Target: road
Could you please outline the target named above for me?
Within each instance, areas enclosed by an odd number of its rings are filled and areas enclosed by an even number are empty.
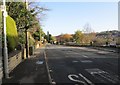
[[[107,52],[93,49],[85,47],[73,47],[63,46],[51,45],[47,45],[46,48],[45,52],[48,66],[49,70],[50,77],[52,84],[62,84],[83,85],[96,85],[100,84],[101,85],[106,84],[108,85],[115,84],[119,83],[118,70],[118,57],[117,53]]]

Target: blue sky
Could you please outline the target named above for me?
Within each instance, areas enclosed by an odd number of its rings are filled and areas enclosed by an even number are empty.
[[[58,35],[62,33],[68,33],[72,34],[77,30],[82,30],[86,23],[88,23],[90,24],[92,29],[96,32],[111,30],[118,30],[118,3],[116,2],[42,2],[37,4],[50,9],[50,11],[46,12],[46,20],[45,18],[43,22],[42,20],[42,27],[46,34],[47,30],[48,31],[53,35]]]

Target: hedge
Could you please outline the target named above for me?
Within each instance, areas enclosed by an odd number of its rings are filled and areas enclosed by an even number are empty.
[[[2,12],[0,10],[0,27],[1,29],[2,19]]]
[[[8,43],[8,50],[9,52],[14,50],[17,46],[18,42],[18,35],[15,21],[9,16],[7,16],[6,19],[6,28],[7,26],[6,30]]]

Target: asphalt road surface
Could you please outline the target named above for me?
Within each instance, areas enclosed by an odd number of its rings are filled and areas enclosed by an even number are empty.
[[[98,85],[98,84],[102,85],[106,84],[108,85],[117,84],[119,83],[118,68],[118,54],[116,53],[102,51],[89,48],[85,47],[73,47],[63,46],[51,45],[47,45],[45,50],[46,56],[47,61],[50,75],[49,74],[52,84],[62,84],[69,85],[67,84],[78,85]]]

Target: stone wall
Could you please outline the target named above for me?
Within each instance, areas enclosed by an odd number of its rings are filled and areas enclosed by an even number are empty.
[[[26,59],[26,49],[25,48],[22,50],[14,52],[9,55],[8,64],[9,73],[18,65],[25,59]]]
[[[1,85],[2,81],[3,73],[3,67],[2,60],[2,56],[0,56],[0,85]]]
[[[2,29],[0,29],[0,85],[1,85],[2,81],[3,73],[3,69],[2,56]],[[0,24],[1,24],[1,23],[0,22]]]
[[[8,63],[9,74],[18,64],[20,64],[22,61],[22,52],[20,50],[18,53],[12,56],[9,56]]]
[[[24,48],[23,50],[15,51],[9,54],[8,63],[9,74],[13,69],[14,71],[14,67],[15,69],[25,58],[26,60],[26,49]],[[3,68],[2,55],[2,49],[0,46],[0,85],[2,84],[2,79],[4,74],[3,73]]]

